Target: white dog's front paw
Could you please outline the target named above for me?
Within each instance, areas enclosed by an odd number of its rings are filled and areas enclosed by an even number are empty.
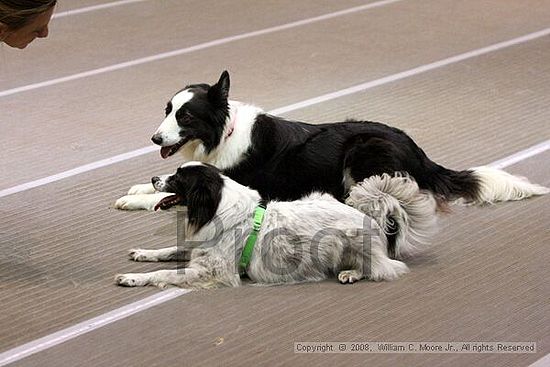
[[[151,201],[144,195],[127,195],[120,198],[115,202],[114,207],[121,210],[153,210],[155,203],[151,206]]]
[[[144,286],[149,283],[149,278],[146,274],[134,273],[130,273],[126,274],[120,274],[116,275],[115,280],[116,284],[122,286],[131,287]]]
[[[338,275],[338,280],[343,284],[352,284],[358,281],[362,278],[362,276],[359,271],[353,270],[344,270],[346,271],[341,271]]]
[[[154,194],[145,194],[127,195],[120,198],[115,202],[114,207],[121,210],[146,210],[153,211],[157,203],[166,196],[172,195],[168,193],[156,193]]]
[[[158,256],[155,254],[159,251],[155,250],[137,249],[131,249],[129,252],[129,256],[133,261],[140,262],[158,262],[159,260]]]
[[[149,184],[139,184],[132,186],[129,190],[127,195],[149,194],[152,194],[156,192],[156,191],[151,183],[147,183]]]

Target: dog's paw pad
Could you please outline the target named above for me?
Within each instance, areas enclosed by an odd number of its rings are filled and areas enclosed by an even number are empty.
[[[155,257],[149,255],[147,250],[139,249],[131,249],[129,252],[129,256],[133,261],[140,262],[156,262],[159,260]]]
[[[338,280],[339,280],[341,284],[352,284],[360,280],[361,276],[358,271],[352,270],[347,270],[345,271],[341,271],[338,276]]]
[[[115,283],[120,286],[133,287],[146,285],[146,283],[144,279],[137,274],[120,274],[115,277]]]
[[[131,210],[132,208],[132,198],[131,198],[128,196],[124,196],[120,198],[115,202],[114,207],[115,209],[126,210]]]
[[[120,198],[115,202],[114,207],[115,209],[124,210],[153,210],[154,204],[157,202],[153,202],[155,198],[150,198],[146,195],[141,195],[135,194],[137,195],[127,195]]]
[[[127,195],[147,194],[151,194],[156,192],[152,184],[148,183],[149,184],[139,184],[132,186],[129,190]]]
[[[120,274],[115,277],[115,281],[117,285],[131,287],[135,287],[136,285],[136,280],[126,275]]]

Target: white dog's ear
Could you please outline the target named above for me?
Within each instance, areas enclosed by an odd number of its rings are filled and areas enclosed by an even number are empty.
[[[188,194],[189,194],[187,202],[189,224],[190,230],[192,233],[197,231],[212,220],[217,210],[221,197],[221,195],[212,188],[203,186],[198,186],[191,189]]]
[[[223,71],[217,83],[212,86],[211,87],[208,92],[208,97],[211,102],[218,104],[226,104],[229,96],[230,82],[230,77],[228,71]]]
[[[222,197],[223,184],[223,180],[215,169],[204,166],[199,166],[185,169],[179,169],[178,176],[182,178],[181,186],[185,191],[185,204],[188,209],[189,229],[192,233],[197,231],[213,219],[216,213]]]

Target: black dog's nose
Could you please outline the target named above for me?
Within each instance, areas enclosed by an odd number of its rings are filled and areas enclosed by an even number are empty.
[[[151,140],[152,140],[154,144],[158,145],[162,145],[163,140],[160,134],[156,134],[152,136]]]
[[[154,186],[160,181],[160,178],[157,176],[153,176],[155,177],[152,177],[151,181]]]

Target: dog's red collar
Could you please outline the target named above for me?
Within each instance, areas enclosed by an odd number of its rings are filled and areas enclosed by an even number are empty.
[[[224,140],[226,140],[233,134],[235,127],[237,119],[237,111],[236,108],[233,116],[230,122],[229,129],[226,134],[224,138]]]

